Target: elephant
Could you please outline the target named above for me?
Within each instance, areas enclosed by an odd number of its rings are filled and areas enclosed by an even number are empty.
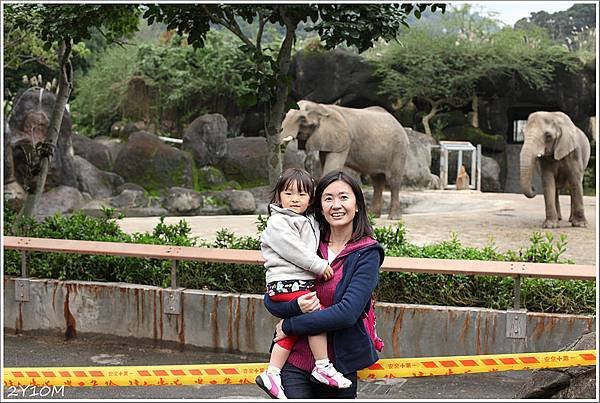
[[[402,125],[388,112],[383,108],[376,106],[359,109],[327,104],[321,104],[305,100],[298,101],[299,109],[292,109],[288,111],[282,123],[281,139],[283,143],[298,139],[298,149],[309,151],[318,151],[322,174],[335,170],[341,170],[344,165],[371,177],[374,189],[371,210],[376,217],[380,217],[383,203],[382,193],[387,181],[391,190],[391,203],[388,219],[398,219],[401,215],[401,208],[399,196],[400,184],[409,148],[409,139]]]
[[[561,112],[552,112],[541,111],[530,114],[524,129],[524,144],[520,153],[520,183],[521,191],[527,198],[532,198],[536,195],[532,185],[533,170],[537,165],[540,170],[544,196],[546,217],[542,228],[558,228],[558,221],[562,220],[559,202],[560,190],[566,188],[570,189],[571,203],[571,209],[569,221],[573,227],[587,227],[587,221],[584,213],[583,196],[583,176],[590,157],[590,143],[583,131],[576,127],[568,116]]]

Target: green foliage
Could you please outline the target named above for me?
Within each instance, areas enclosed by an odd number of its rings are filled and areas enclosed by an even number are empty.
[[[92,30],[101,29],[107,40],[114,41],[136,30],[140,11],[136,5],[121,5],[39,4],[14,4],[5,5],[5,17],[11,20],[17,28],[35,33],[37,37],[43,42],[43,48],[48,50],[57,43],[64,40],[71,40],[75,43],[91,38]]]
[[[170,226],[161,219],[152,232],[128,235],[120,229],[114,218],[114,211],[106,209],[104,218],[92,218],[78,213],[67,217],[56,215],[34,224],[28,236],[47,238],[91,240],[132,243],[260,250],[260,233],[265,229],[267,217],[259,216],[257,220],[257,236],[238,236],[226,229],[218,230],[215,240],[211,242],[190,237],[191,229],[184,219]],[[379,301],[419,304],[465,306],[505,309],[513,306],[513,279],[504,277],[385,272],[381,272],[379,286],[375,293]],[[166,287],[170,285],[171,261],[165,260],[36,252],[28,254],[29,275],[33,277],[97,281],[126,282]],[[421,258],[570,263],[561,257],[566,249],[566,238],[562,235],[556,241],[551,233],[534,233],[528,246],[516,251],[498,252],[492,238],[484,248],[464,247],[454,233],[449,240],[423,246],[419,246],[409,243],[406,228],[399,222],[394,226],[374,228],[375,236],[384,248],[386,255]],[[177,271],[179,287],[218,290],[239,293],[264,293],[264,267],[256,265],[242,265],[180,260]],[[572,281],[525,278],[522,282],[522,305],[531,311],[593,314],[595,310],[595,283],[590,281]],[[5,250],[4,272],[8,275],[20,275],[20,255],[17,251]],[[4,235],[10,235],[11,224],[15,215],[5,203],[4,218]]]
[[[508,28],[492,33],[468,34],[470,32],[446,30],[432,30],[425,27],[413,27],[398,36],[398,41],[383,45],[368,55],[374,64],[376,73],[382,80],[381,93],[395,99],[400,99],[403,103],[415,99],[428,103],[432,109],[443,107],[461,107],[469,104],[482,85],[506,88],[508,80],[514,86],[522,82],[535,89],[543,89],[551,82],[557,70],[580,71],[583,67],[582,62],[565,48],[553,42],[542,29],[533,27],[527,31]]]
[[[511,307],[513,302],[513,278],[489,276],[437,275],[414,273],[381,272],[379,286],[376,292],[378,300],[417,304],[423,304],[485,307],[495,309],[506,309]],[[456,234],[452,234],[449,240],[423,246],[419,246],[407,243],[405,227],[400,223],[395,227],[376,228],[376,237],[383,244],[387,256],[400,256],[422,258],[509,261],[516,261],[546,263],[573,263],[560,257],[565,253],[567,243],[564,234],[555,241],[551,233],[541,234],[537,232],[531,235],[530,245],[517,251],[498,252],[492,240],[482,249],[462,246]],[[595,310],[595,284],[590,281],[571,281],[548,279],[524,278],[522,282],[521,305],[532,311],[592,314]]]
[[[464,125],[460,126],[456,126],[448,127],[442,131],[445,140],[451,140],[468,141],[474,144],[481,144],[482,148],[487,151],[499,152],[503,152],[506,146],[506,140],[504,136],[499,134],[494,135],[486,133],[479,128],[472,127],[471,125]]]
[[[214,31],[207,34],[204,46],[198,49],[181,43],[183,38],[177,37],[171,42],[171,46],[163,46],[141,45],[138,50],[137,69],[158,91],[159,115],[166,111],[176,111],[186,122],[200,114],[214,111],[223,100],[243,100],[257,83],[257,78],[244,73],[252,69],[253,63],[239,48],[239,41],[231,34],[224,31]],[[199,105],[205,110],[197,110]]]
[[[115,46],[103,53],[86,74],[78,79],[72,104],[72,116],[75,128],[80,134],[95,135],[99,133],[107,134],[112,124],[122,118],[121,107],[126,95],[127,83],[135,68],[135,55],[130,46],[126,48]]]
[[[443,34],[435,35],[424,29],[417,27],[413,27],[399,37],[399,42],[390,43],[378,53],[372,55],[376,68],[376,74],[383,78],[381,87],[384,94],[399,98],[406,101],[415,98],[423,99],[431,103],[441,101],[446,104],[457,106],[467,103],[471,97],[478,79],[481,75],[483,60],[475,48],[474,44],[468,41],[458,41],[456,37]]]
[[[521,248],[518,252],[508,251],[506,260],[515,261],[533,262],[538,263],[573,263],[572,261],[564,260],[560,257],[566,250],[567,242],[565,234],[560,234],[559,239],[554,242],[554,236],[551,232],[547,232],[543,235],[537,231],[532,234],[529,247],[525,249]]]

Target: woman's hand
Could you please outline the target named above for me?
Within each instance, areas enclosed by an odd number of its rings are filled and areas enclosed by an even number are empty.
[[[320,309],[320,301],[317,296],[316,292],[314,291],[298,297],[297,301],[300,308],[303,313],[311,312]]]
[[[275,342],[277,342],[282,339],[288,336],[283,332],[282,327],[283,320],[280,320],[276,325],[276,330],[275,328],[276,334],[273,340]]]

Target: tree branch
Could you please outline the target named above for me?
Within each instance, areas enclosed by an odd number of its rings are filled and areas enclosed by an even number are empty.
[[[122,42],[117,39],[109,39],[99,26],[95,28],[99,31],[99,32],[106,40],[107,42],[111,44],[115,44],[119,46],[123,49],[125,49],[125,46],[126,42]]]
[[[266,21],[261,12],[258,13],[259,17],[259,25],[256,40],[256,46],[258,50],[262,52],[261,45],[262,37]]]
[[[258,47],[254,44],[244,35],[235,19],[232,21],[228,21],[210,12],[210,11],[205,4],[203,7],[210,19],[219,24],[223,26],[239,38],[246,44],[251,47],[256,48]]]

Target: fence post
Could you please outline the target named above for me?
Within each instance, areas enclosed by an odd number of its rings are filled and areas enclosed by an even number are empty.
[[[171,287],[172,289],[176,289],[177,287],[177,276],[178,260],[172,260],[171,275]]]
[[[521,275],[517,274],[514,278],[514,293],[513,310],[507,310],[506,317],[506,337],[517,339],[526,339],[527,317],[526,310],[520,310]]]
[[[25,302],[30,300],[30,282],[27,276],[27,251],[23,250],[21,252],[21,278],[15,278],[15,301]]]
[[[519,310],[520,308],[520,301],[521,281],[521,277],[520,275],[516,275],[514,279],[514,297],[513,304],[514,310]]]
[[[178,260],[174,259],[173,258],[171,268],[171,278],[170,287],[164,290],[163,291],[163,305],[164,313],[167,314],[176,315],[181,314],[181,290],[177,288],[177,276]]]
[[[27,251],[23,250],[22,252],[21,250],[21,277],[23,278],[27,278]]]

